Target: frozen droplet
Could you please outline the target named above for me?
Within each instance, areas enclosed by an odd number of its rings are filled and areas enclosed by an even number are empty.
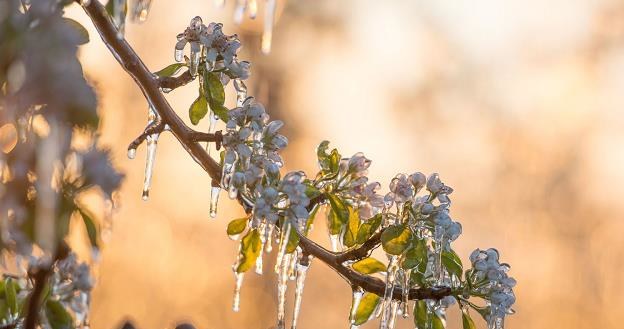
[[[153,134],[147,137],[146,141],[147,147],[147,157],[145,171],[145,175],[143,187],[143,192],[142,196],[143,200],[147,200],[149,197],[149,190],[151,186],[152,179],[155,160],[156,154],[157,143],[159,134]]]
[[[232,307],[234,312],[238,312],[240,309],[240,296],[242,284],[243,283],[244,273],[239,273],[237,272],[235,267],[234,266],[235,285],[233,301],[233,305]]]
[[[161,88],[161,91],[164,93],[169,93],[174,89],[168,88]]]
[[[337,252],[341,251],[340,234],[330,234],[329,236],[331,247],[333,252]]]
[[[232,183],[229,187],[228,192],[228,197],[231,199],[236,199],[238,194],[238,190]]]
[[[130,159],[135,159],[136,155],[136,148],[129,148],[127,153],[127,157]]]
[[[349,319],[352,326],[355,324],[355,319],[356,313],[360,303],[362,297],[364,293],[363,289],[360,287],[356,287],[352,292],[353,295],[352,304],[350,315]]]
[[[152,0],[135,0],[132,15],[133,20],[137,21],[141,23],[146,21],[148,16]]]
[[[279,269],[278,278],[278,283],[277,287],[278,291],[278,303],[277,326],[278,329],[285,329],[285,311],[286,295],[288,276],[288,270],[290,263],[292,254],[286,254],[282,259]]]
[[[174,56],[175,61],[178,62],[182,62],[184,58],[184,50],[182,49],[175,49]]]
[[[266,3],[265,13],[264,28],[262,36],[261,47],[263,53],[266,54],[270,53],[271,49],[274,20],[275,14],[276,0],[267,0]]]
[[[248,0],[248,12],[249,16],[251,19],[255,19],[257,15],[257,8],[258,8],[257,4],[257,0]]]
[[[291,329],[295,329],[297,324],[298,317],[300,312],[303,291],[307,272],[309,268],[309,259],[304,261],[308,263],[306,264],[296,263],[296,278],[295,299],[295,303],[293,313],[292,325]]]
[[[221,188],[217,186],[213,186],[211,189],[210,210],[209,208],[211,218],[215,218],[217,214],[217,208],[218,200]]]

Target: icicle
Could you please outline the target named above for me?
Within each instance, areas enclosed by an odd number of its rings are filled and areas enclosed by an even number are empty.
[[[341,251],[340,234],[330,234],[329,236],[331,247],[333,252],[337,252]]]
[[[210,110],[209,117],[209,127],[207,132],[210,133],[214,133],[214,132],[216,128],[216,124],[218,120],[218,117],[211,111]],[[208,155],[211,155],[212,148],[210,146],[214,143],[208,142],[206,142],[206,150],[208,153]]]
[[[233,83],[236,91],[237,99],[237,107],[241,107],[247,97],[247,88],[243,81],[239,79],[234,79]]]
[[[132,15],[133,20],[141,22],[145,22],[148,16],[150,7],[151,5],[151,0],[135,0],[135,2],[133,10],[133,17]]]
[[[391,303],[390,307],[390,311],[387,328],[389,329],[393,329],[395,326],[397,311],[399,307],[399,302],[395,300],[392,300]]]
[[[156,151],[159,133],[149,135],[146,139],[147,149],[147,157],[146,162],[144,183],[142,195],[142,199],[146,201],[149,197],[149,190],[151,186],[151,182],[153,174],[153,170],[155,161]],[[150,106],[148,112],[148,126],[154,123],[157,119],[157,115],[154,109]]]
[[[491,315],[487,318],[487,328],[490,329],[504,329],[504,317],[497,315],[493,314],[489,314]]]
[[[244,16],[244,12],[247,4],[247,0],[237,0],[235,9],[234,10],[234,20],[235,24],[241,24]]]
[[[218,200],[221,188],[217,186],[213,186],[211,189],[210,210],[209,208],[211,218],[216,218],[217,212],[217,208]]]
[[[274,227],[275,229],[275,224],[271,223],[267,223],[267,227],[265,236],[266,242],[264,250],[267,252],[265,253],[270,253],[272,250],[273,238],[272,240],[273,235]]]
[[[360,287],[355,287],[352,292],[353,296],[352,302],[352,306],[349,319],[352,327],[355,326],[355,319],[356,313],[360,303],[362,297],[364,293],[364,290]]]
[[[383,300],[382,310],[383,308],[381,323],[380,328],[384,329],[389,328],[389,324],[392,313],[392,308],[393,294],[395,283],[396,275],[398,267],[398,256],[392,255],[390,259],[387,271],[386,284]]]
[[[266,231],[267,227],[265,222],[261,222],[258,231],[260,236],[261,244],[260,252],[257,258],[256,259],[255,268],[255,272],[260,275],[264,274],[263,273],[263,253],[264,247],[266,243]]]
[[[292,327],[290,328],[294,329],[296,328],[298,317],[300,312],[302,297],[306,275],[309,268],[310,262],[310,258],[304,259],[297,263],[296,268],[296,278],[295,299],[295,303],[293,311]]]
[[[270,53],[271,49],[272,41],[272,36],[274,21],[275,14],[276,0],[267,0],[266,3],[264,29],[262,37],[261,48],[263,53],[266,54]]]
[[[288,276],[288,269],[291,260],[292,254],[286,254],[282,259],[279,270],[278,277],[278,306],[277,325],[277,329],[285,329],[285,309],[286,295]]]
[[[193,77],[197,76],[199,64],[200,63],[201,51],[201,47],[199,43],[197,42],[193,42],[191,43],[190,52],[189,71],[190,73]]]
[[[257,0],[248,0],[248,10],[249,16],[251,19],[255,19],[257,15]]]
[[[177,49],[177,48],[175,49],[174,58],[176,62],[180,62],[184,59],[183,56],[184,56],[183,53],[184,50],[182,49]]]
[[[291,262],[289,263],[288,272],[288,276],[290,280],[295,280],[296,278],[296,265],[298,262],[298,260],[300,252],[300,248],[297,248],[291,255]]]
[[[130,159],[135,159],[136,155],[136,148],[129,148],[127,153],[127,157]]]
[[[290,222],[289,224],[288,222],[283,226],[279,243],[278,248],[278,252],[276,260],[275,273],[279,273],[281,266],[283,258],[284,258],[287,245],[290,234],[291,228]]]
[[[403,276],[402,295],[402,314],[403,318],[408,318],[409,316],[409,298],[410,282],[411,270],[407,270],[403,271]]]
[[[236,271],[236,267],[234,267],[235,285],[233,301],[233,305],[232,307],[234,312],[238,312],[240,309],[240,294],[244,276],[244,273],[239,273]]]

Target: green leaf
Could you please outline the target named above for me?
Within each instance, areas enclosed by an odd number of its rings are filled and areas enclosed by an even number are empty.
[[[257,258],[260,254],[261,250],[261,241],[259,232],[255,229],[248,232],[243,238],[241,242],[241,258],[236,270],[238,273],[245,272],[254,266]]]
[[[285,251],[287,254],[291,253],[295,251],[299,243],[300,239],[295,227],[291,225],[291,227],[288,240]]]
[[[78,40],[78,44],[80,45],[85,44],[89,42],[89,34],[85,27],[76,21],[70,18],[64,17],[63,16],[63,21],[72,29],[77,32]]]
[[[197,125],[201,119],[203,119],[208,112],[208,109],[206,99],[202,96],[200,95],[191,105],[189,109],[189,115],[191,122],[193,125]]]
[[[247,223],[249,219],[246,217],[241,218],[235,219],[230,222],[227,227],[227,234],[230,236],[235,236],[240,234],[244,231],[247,226]]]
[[[210,108],[215,115],[220,119],[226,123],[229,119],[229,110],[224,106],[220,104],[216,103],[211,100],[209,103],[210,107]]]
[[[357,235],[356,240],[357,244],[362,244],[366,242],[375,232],[379,228],[382,219],[382,215],[378,214],[360,225]]]
[[[380,297],[372,293],[365,293],[361,300],[355,313],[354,319],[356,327],[363,324],[369,320],[376,307],[379,302]]]
[[[434,329],[444,329],[446,324],[445,325],[445,320],[440,317],[436,315],[435,314],[432,318],[432,324],[431,328]]]
[[[11,312],[11,314],[15,314],[18,310],[17,292],[17,288],[16,287],[17,283],[15,283],[13,279],[9,278],[8,277],[5,281],[5,290],[6,300],[8,307]]]
[[[426,329],[429,322],[429,314],[427,310],[426,300],[417,300],[414,307],[414,323],[417,329]]]
[[[419,239],[415,239],[415,242],[413,242],[413,246],[408,249],[403,256],[401,265],[403,269],[412,269],[418,266],[419,264],[427,262],[427,246],[425,240]]]
[[[92,217],[89,213],[82,209],[78,208],[78,210],[82,218],[92,247],[98,247],[98,242],[97,227]]]
[[[452,274],[456,276],[461,279],[463,268],[461,260],[457,254],[452,250],[450,251],[443,251],[441,256],[442,263],[447,270]]]
[[[312,182],[308,181],[305,183],[306,189],[305,193],[308,198],[311,199],[318,197],[321,193],[317,188],[312,185],[311,186]]]
[[[186,66],[186,64],[184,63],[174,63],[154,73],[155,74],[160,77],[169,77],[175,75],[182,68]]]
[[[330,193],[327,194],[330,204],[331,208],[330,215],[330,223],[330,234],[338,234],[341,232],[342,226],[348,223],[349,217],[349,211],[342,199],[335,195]]]
[[[386,265],[380,261],[372,257],[368,257],[361,260],[353,264],[352,268],[356,271],[363,274],[371,274],[379,272],[383,272],[387,270]]]
[[[71,329],[73,321],[71,316],[59,301],[49,299],[46,303],[45,311],[47,319],[52,329]]]
[[[209,97],[211,101],[219,105],[224,105],[225,101],[225,94],[224,87],[218,75],[212,72],[207,71],[204,75],[204,79],[203,83],[204,91],[207,97]]]
[[[385,251],[390,254],[395,255],[400,255],[408,246],[412,237],[412,233],[408,226],[402,225],[393,225],[395,226],[390,226],[384,230],[381,236],[382,246]]]
[[[467,309],[462,309],[462,319],[463,329],[476,329],[476,328],[475,324],[470,315]]]
[[[358,229],[359,231],[360,220],[358,211],[349,206],[349,217],[347,225],[347,229],[346,229],[344,234],[343,241],[344,245],[349,248],[356,244]]]
[[[337,149],[333,149],[329,157],[329,163],[330,171],[333,172],[338,172],[339,168],[340,161],[341,157],[340,153],[338,153]]]

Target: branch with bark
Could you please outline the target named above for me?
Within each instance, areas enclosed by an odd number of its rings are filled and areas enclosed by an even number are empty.
[[[218,146],[221,141],[220,132],[213,134],[201,133],[189,128],[176,113],[166,99],[161,88],[175,89],[188,83],[194,79],[188,71],[177,77],[157,78],[147,67],[126,40],[118,37],[118,32],[114,24],[106,12],[102,4],[95,0],[83,5],[84,10],[90,18],[101,37],[103,41],[122,67],[134,80],[143,93],[145,97],[161,118],[161,125],[167,125],[183,147],[191,156],[210,176],[214,186],[221,182],[222,168],[215,160],[211,158],[199,142],[215,142]],[[379,232],[360,247],[341,253],[334,253],[320,246],[301,234],[299,244],[304,254],[311,255],[323,262],[337,272],[352,286],[358,286],[367,291],[383,297],[386,285],[383,281],[374,277],[358,273],[345,264],[346,261],[354,261],[367,257],[372,251],[380,245],[381,232]],[[415,300],[422,299],[438,299],[451,294],[451,289],[447,287],[438,288],[418,288],[409,290],[409,299]],[[394,292],[393,299],[403,300],[403,292],[397,287]],[[138,142],[140,144],[150,132],[146,130],[131,146]],[[327,201],[321,198],[312,201],[309,210],[315,205]],[[249,208],[239,197],[239,201],[249,212]]]

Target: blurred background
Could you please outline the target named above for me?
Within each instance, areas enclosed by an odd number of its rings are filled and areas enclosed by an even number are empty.
[[[465,262],[473,248],[497,247],[518,281],[516,314],[507,320],[508,328],[619,328],[623,320],[624,203],[620,201],[624,188],[624,2],[618,0],[472,1],[280,0],[272,50],[268,56],[260,54],[262,7],[256,22],[247,19],[239,26],[232,24],[233,0],[220,10],[210,1],[154,1],[147,23],[127,25],[127,39],[153,72],[172,63],[175,38],[194,16],[201,15],[205,22],[223,22],[226,34],[239,33],[244,47],[238,57],[253,62],[249,92],[265,104],[272,118],[286,121],[285,132],[291,143],[284,153],[287,170],[303,169],[312,176],[316,171],[315,146],[326,138],[346,156],[362,150],[373,162],[369,176],[384,185],[398,172],[440,172],[443,181],[454,188],[452,215],[463,224],[464,233],[454,246]],[[217,220],[208,218],[210,179],[168,133],[160,138],[151,198],[146,202],[141,200],[145,147],[141,147],[135,160],[126,159],[126,146],[146,125],[147,104],[138,88],[112,57],[80,8],[73,5],[68,14],[88,27],[92,41],[80,49],[86,75],[99,93],[103,141],[113,148],[117,166],[128,175],[119,197],[112,234],[101,255],[92,307],[93,328],[117,328],[123,320],[130,319],[140,328],[171,328],[181,321],[190,321],[199,328],[270,328],[276,319],[276,274],[266,270],[264,275],[246,274],[240,313],[231,311],[234,278],[231,271],[238,245],[224,234],[227,222],[244,214],[237,204],[222,194]],[[299,328],[347,328],[351,287],[322,263],[314,262],[307,280]],[[188,123],[188,108],[198,92],[193,83],[167,95],[174,108]],[[327,247],[328,243],[322,223],[311,236]],[[462,319],[455,310],[449,317],[450,328],[460,328]],[[398,328],[413,328],[412,319],[398,321]],[[266,269],[272,268],[275,256],[265,256]],[[228,105],[233,106],[235,97],[230,87]],[[207,122],[201,122],[198,129],[207,130]],[[291,287],[288,316],[293,304]],[[72,243],[81,245],[78,233]],[[376,328],[376,321],[364,328]]]

